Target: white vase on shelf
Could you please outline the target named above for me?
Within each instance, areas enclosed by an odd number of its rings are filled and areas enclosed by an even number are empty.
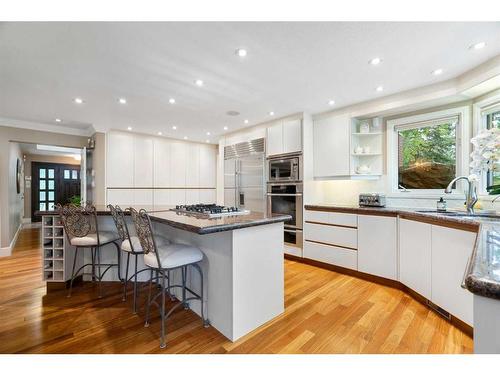
[[[359,127],[359,132],[365,134],[369,133],[370,131],[370,125],[368,121],[361,121]]]

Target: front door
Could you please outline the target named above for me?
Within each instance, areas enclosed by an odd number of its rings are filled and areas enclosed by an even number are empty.
[[[80,165],[70,165],[51,163],[32,162],[32,204],[31,210],[32,222],[41,221],[41,217],[33,215],[36,211],[53,210],[58,203],[65,204],[69,202],[71,197],[80,196],[81,187],[80,182]]]

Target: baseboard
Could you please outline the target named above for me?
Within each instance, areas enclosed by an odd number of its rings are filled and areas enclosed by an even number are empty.
[[[22,223],[21,223],[18,228],[9,246],[7,247],[0,248],[0,257],[10,256],[12,254],[12,250],[15,245],[16,242],[21,229],[22,229]]]
[[[433,308],[432,303],[426,298],[410,288],[398,281],[389,279],[342,267],[325,263],[311,259],[303,258],[287,254],[285,254],[285,258],[291,260],[330,270],[336,272],[359,278],[368,281],[398,289],[404,292],[421,304],[437,313],[435,308]],[[444,317],[453,325],[472,338],[473,336],[473,327],[472,327],[455,316],[450,314],[449,318]]]
[[[23,218],[22,221],[23,224],[30,224],[32,222],[31,218]]]

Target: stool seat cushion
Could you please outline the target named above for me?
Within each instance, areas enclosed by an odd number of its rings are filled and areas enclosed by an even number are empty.
[[[181,266],[198,262],[203,259],[203,252],[195,246],[175,243],[169,245],[158,247],[158,252],[162,269],[167,269],[176,268]],[[157,259],[156,255],[151,252],[144,255],[144,261],[147,266],[154,268],[158,268]]]
[[[73,237],[70,242],[73,246],[98,246],[97,239],[97,233],[90,233],[86,236],[82,237]],[[118,233],[109,231],[100,231],[99,234],[99,240],[101,245],[109,243],[115,241],[119,239]]]
[[[129,252],[135,251],[136,252],[142,252],[143,250],[138,237],[136,236],[131,236],[129,241],[128,239],[123,241],[121,245],[121,249],[124,251]],[[171,243],[167,238],[160,236],[155,236],[155,240],[157,247],[168,245]],[[131,249],[130,242],[132,242],[133,249]]]

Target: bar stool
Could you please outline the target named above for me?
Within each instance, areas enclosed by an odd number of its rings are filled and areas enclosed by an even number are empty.
[[[203,254],[200,249],[194,246],[175,243],[169,245],[159,246],[156,242],[150,218],[146,211],[143,209],[138,212],[134,209],[130,208],[137,235],[140,241],[144,254],[144,263],[150,270],[150,274],[148,300],[146,307],[145,327],[149,327],[150,309],[152,303],[156,304],[160,308],[161,328],[160,348],[166,348],[165,335],[165,324],[166,320],[179,306],[183,306],[185,309],[189,308],[189,301],[194,300],[199,300],[201,304],[201,318],[204,326],[208,328],[209,322],[205,319],[204,308],[204,296],[203,273],[199,264],[203,258]],[[186,282],[188,266],[190,266],[198,271],[200,278],[200,295],[186,286]],[[173,288],[181,288],[182,294],[182,300],[165,313],[165,294]],[[182,285],[170,285],[170,272],[181,269],[182,281]],[[158,278],[161,283],[161,290],[152,298],[153,271],[158,273]],[[161,296],[161,300],[160,304],[156,303],[156,299]],[[168,280],[168,286],[164,285],[167,278]],[[192,296],[187,298],[187,292]]]
[[[99,231],[98,226],[97,215],[95,207],[91,205],[86,205],[85,207],[69,204],[64,206],[58,205],[57,210],[62,219],[63,225],[69,242],[75,249],[69,292],[67,297],[71,297],[73,281],[80,271],[88,266],[92,266],[92,281],[98,280],[98,290],[99,298],[102,298],[102,280],[107,271],[113,267],[118,267],[118,275],[121,281],[120,258],[120,248],[118,242],[119,238],[119,234],[109,231]],[[116,246],[118,263],[101,264],[101,248],[107,244],[112,244]],[[85,264],[75,271],[79,250],[90,249],[92,262]],[[101,267],[107,267],[102,273]]]
[[[121,249],[127,257],[122,301],[126,301],[127,294],[128,282],[133,279],[133,313],[137,314],[137,296],[138,290],[137,277],[141,272],[149,270],[149,268],[144,268],[138,271],[138,256],[144,254],[139,238],[136,236],[131,236],[125,219],[125,213],[118,205],[114,206],[110,204],[108,206],[114,221],[121,240]],[[130,255],[135,256],[135,265],[134,272],[129,279],[128,275],[129,269]],[[161,246],[170,244],[170,241],[164,237],[160,236],[156,236],[155,239],[158,245]]]

